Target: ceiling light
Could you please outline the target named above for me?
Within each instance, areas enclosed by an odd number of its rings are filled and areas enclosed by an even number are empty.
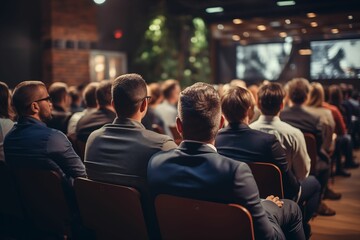
[[[302,28],[301,31],[303,33],[307,33],[307,30],[304,28]]]
[[[334,34],[335,34],[339,33],[339,29],[334,28],[330,30],[332,31],[331,32]]]
[[[310,18],[315,18],[316,16],[316,14],[312,12],[308,13],[307,12],[307,17]]]
[[[93,0],[95,3],[99,5],[104,3],[106,0]]]
[[[238,35],[233,35],[232,38],[234,41],[239,41],[240,40],[240,36]]]
[[[318,23],[316,22],[312,22],[310,23],[311,27],[317,27],[318,25]]]
[[[223,30],[224,29],[224,25],[220,24],[218,24],[217,27],[219,30]]]
[[[312,53],[311,49],[300,49],[299,52],[300,55],[311,55]]]
[[[291,36],[287,36],[286,38],[285,36],[285,42],[289,43],[293,42],[293,38]]]
[[[259,31],[265,31],[266,30],[266,26],[264,25],[258,25],[257,28]]]
[[[285,32],[281,32],[280,31],[279,36],[283,38],[287,37],[287,33]]]
[[[349,20],[352,20],[353,18],[352,14],[351,16],[350,14],[348,17]]]
[[[250,33],[248,32],[244,32],[243,35],[245,37],[249,37],[250,35]]]
[[[295,5],[295,1],[279,1],[278,0],[277,5],[281,7],[284,6],[290,6]]]
[[[287,24],[291,24],[291,20],[289,19],[285,19],[285,23]]]
[[[221,7],[212,7],[210,8],[206,8],[205,12],[206,10],[206,12],[211,14],[212,13],[218,13],[223,12],[224,9]]]
[[[240,19],[233,19],[233,23],[236,24],[241,24],[243,21]]]

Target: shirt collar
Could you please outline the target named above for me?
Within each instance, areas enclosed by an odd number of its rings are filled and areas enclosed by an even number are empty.
[[[271,122],[277,122],[281,121],[279,117],[278,116],[266,115],[261,115],[259,118],[260,121]]]
[[[201,144],[206,145],[212,149],[216,152],[217,152],[217,150],[215,146],[213,144],[201,142],[199,141],[189,140],[185,140],[181,142],[197,143]]]

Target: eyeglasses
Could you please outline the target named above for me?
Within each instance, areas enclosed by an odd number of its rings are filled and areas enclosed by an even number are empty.
[[[33,101],[34,102],[46,101],[50,101],[51,103],[51,98],[49,95],[48,97],[40,99]]]

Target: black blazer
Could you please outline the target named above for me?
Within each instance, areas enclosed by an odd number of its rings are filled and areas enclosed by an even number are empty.
[[[176,149],[165,152],[160,152],[154,155],[151,159],[148,166],[148,182],[151,191],[154,196],[162,193],[211,201],[226,203],[237,203],[242,205],[249,210],[253,218],[256,239],[277,239],[282,233],[280,226],[276,224],[270,213],[266,212],[262,206],[257,187],[253,176],[247,164],[228,158],[219,154],[208,145],[196,142],[185,141]]]
[[[291,170],[286,159],[286,153],[279,142],[276,138],[275,135],[262,132],[257,130],[251,129],[248,125],[235,123],[230,125],[219,131],[215,141],[215,145],[220,154],[242,162],[265,162],[272,163],[279,167],[282,173],[282,177],[283,181],[285,198],[290,199],[296,199],[298,195],[300,186],[296,178]]]

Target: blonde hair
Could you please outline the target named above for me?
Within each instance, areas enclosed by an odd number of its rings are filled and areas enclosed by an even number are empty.
[[[311,83],[311,88],[309,94],[307,105],[309,106],[316,107],[321,107],[324,100],[325,99],[324,90],[321,84],[316,82],[312,82],[314,83]]]

